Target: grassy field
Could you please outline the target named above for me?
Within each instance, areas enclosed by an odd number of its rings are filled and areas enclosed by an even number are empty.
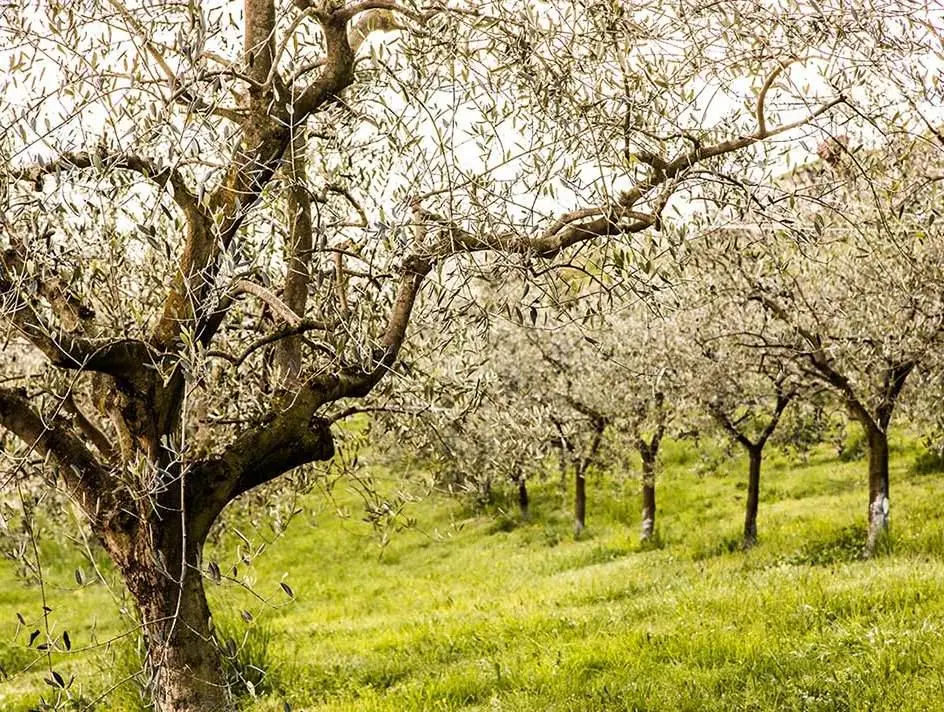
[[[642,550],[638,543],[638,484],[630,478],[596,475],[589,482],[588,532],[577,542],[570,533],[570,519],[556,482],[533,488],[532,521],[524,522],[497,503],[486,512],[474,512],[464,503],[433,497],[409,506],[417,526],[395,535],[382,552],[367,526],[358,520],[354,497],[338,494],[356,515],[344,520],[313,494],[303,515],[248,568],[237,559],[239,577],[248,576],[267,603],[233,583],[209,586],[218,627],[237,640],[238,658],[257,695],[241,684],[243,708],[257,712],[292,710],[402,712],[408,710],[944,710],[944,474],[913,474],[914,449],[898,443],[892,454],[893,538],[891,553],[874,560],[860,560],[867,497],[864,462],[840,463],[823,447],[803,466],[772,452],[763,476],[759,547],[745,554],[737,549],[744,494],[744,461],[726,460],[715,474],[699,474],[691,446],[669,445],[659,486],[659,542]],[[136,684],[128,679],[138,665],[133,635],[83,651],[129,627],[118,614],[120,596],[99,583],[77,587],[73,571],[80,560],[46,534],[42,541],[49,583],[46,592],[54,636],[69,630],[73,652],[53,655],[51,666],[67,678],[74,673],[74,709],[141,710]],[[54,701],[47,663],[24,645],[42,615],[39,590],[18,581],[11,563],[0,566],[0,661],[9,677],[0,683],[0,711],[32,710],[42,694]],[[241,541],[230,533],[211,554],[226,572]],[[254,545],[261,541],[261,528],[237,512],[235,525]],[[294,600],[279,586],[289,584]]]

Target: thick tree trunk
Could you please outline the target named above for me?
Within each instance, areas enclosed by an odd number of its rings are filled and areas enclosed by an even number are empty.
[[[524,476],[518,478],[518,500],[519,508],[522,518],[527,519],[529,518],[529,510],[530,502],[526,479]]]
[[[586,500],[586,480],[584,474],[579,467],[575,475],[574,520],[574,530],[575,536],[580,536],[585,528]]]
[[[748,449],[749,459],[749,474],[743,538],[743,545],[745,549],[753,547],[757,541],[757,516],[758,512],[761,468],[763,451],[761,446],[754,446]]]
[[[129,591],[137,603],[147,650],[147,671],[155,712],[230,712],[234,707],[223,677],[221,656],[210,629],[210,616],[199,565],[205,533],[187,532],[193,539],[181,535],[180,522],[170,516],[152,530],[157,535],[152,538],[139,528],[124,538],[110,537],[109,549],[122,548],[115,556]],[[187,553],[185,559],[181,553],[184,549]]]
[[[644,457],[642,464],[643,473],[642,480],[642,513],[641,538],[643,542],[651,540],[655,530],[656,512],[655,469],[655,461]]]
[[[170,580],[139,602],[142,615],[149,623],[145,628],[148,641],[148,661],[152,677],[155,712],[225,712],[233,708],[223,677],[220,655],[209,631],[209,612],[200,574],[192,571],[186,578],[182,587]]]
[[[185,470],[164,459],[153,464],[153,471],[160,474],[165,484],[156,479],[151,497],[127,501],[104,517],[98,534],[136,602],[147,649],[147,670],[154,712],[230,712],[234,708],[223,674],[221,652],[210,628],[210,615],[204,590],[201,563],[203,547],[212,524],[227,503],[247,491],[305,462],[330,459],[335,453],[328,423],[307,413],[302,391],[297,402],[268,422],[264,432],[251,430],[241,435],[222,458],[202,461]]]
[[[868,534],[865,554],[871,555],[887,536],[889,529],[889,457],[887,433],[875,427],[868,427],[866,433],[868,441],[869,483]]]

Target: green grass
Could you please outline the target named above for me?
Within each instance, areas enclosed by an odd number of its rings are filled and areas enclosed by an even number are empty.
[[[219,626],[241,645],[238,658],[252,667],[254,688],[268,694],[241,697],[244,710],[281,712],[286,701],[295,710],[343,711],[466,710],[870,710],[944,710],[944,525],[942,475],[914,472],[915,449],[896,441],[892,457],[893,542],[890,555],[862,560],[867,492],[863,461],[840,462],[822,447],[803,466],[772,452],[763,472],[759,546],[746,554],[738,549],[744,494],[745,463],[670,442],[659,484],[659,541],[641,550],[638,541],[638,490],[634,479],[596,475],[589,482],[588,533],[576,542],[570,533],[571,521],[555,479],[533,489],[531,521],[520,522],[510,500],[477,514],[460,502],[434,497],[409,505],[416,527],[396,534],[383,550],[357,515],[342,520],[315,495],[283,536],[246,567],[236,550],[248,547],[228,532],[210,553],[225,571],[234,564],[271,606],[232,583],[208,586]],[[0,685],[0,710],[29,710],[43,693],[50,699],[44,658],[27,672],[23,631],[14,639],[17,611],[38,618],[37,590],[15,580],[7,565],[0,594],[0,660],[11,677]],[[103,585],[75,589],[68,551],[48,545],[60,564],[49,569],[51,619],[58,632],[68,627],[76,648],[126,628]],[[130,638],[109,650],[53,656],[54,669],[77,676],[72,690],[87,702],[134,671],[136,658]],[[230,522],[257,545],[265,532],[243,510],[230,513]],[[126,682],[100,709],[134,710],[135,686]],[[338,499],[356,513],[356,498],[340,493]],[[396,488],[395,480],[378,475],[379,487]],[[720,464],[711,475],[700,464],[706,459]],[[279,586],[281,580],[291,586],[294,601]],[[253,623],[243,622],[240,610],[251,611]]]

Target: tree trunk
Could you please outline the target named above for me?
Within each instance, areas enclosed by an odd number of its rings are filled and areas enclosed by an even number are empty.
[[[220,654],[210,634],[209,625],[209,612],[200,574],[191,571],[182,588],[170,580],[154,597],[153,601],[139,601],[144,616],[153,623],[147,627],[149,665],[153,676],[155,712],[225,712],[233,707],[223,678]]]
[[[749,459],[749,475],[743,538],[743,545],[745,549],[753,547],[757,541],[757,518],[759,502],[760,477],[763,451],[761,447],[754,446],[748,449]]]
[[[651,540],[655,529],[656,507],[655,476],[655,460],[643,457],[642,466],[643,473],[642,482],[642,511],[641,540],[645,542]]]
[[[286,273],[282,296],[283,301],[301,320],[305,315],[311,278],[310,265],[314,247],[311,200],[305,181],[307,172],[307,130],[303,125],[295,129],[285,169],[290,186],[287,198],[287,221],[291,229],[285,255]],[[294,335],[281,340],[275,352],[281,387],[291,390],[298,388],[302,366],[302,335]]]
[[[492,482],[491,475],[487,475],[480,484],[480,504],[486,505],[492,502]]]
[[[173,520],[165,520],[159,530],[160,544],[151,543],[140,530],[127,540],[127,549],[116,557],[129,590],[137,602],[147,649],[147,671],[155,712],[228,712],[234,708],[223,674],[221,656],[210,630],[210,616],[199,565],[204,536],[197,537],[198,541],[189,541],[180,535],[180,527],[173,524]],[[185,548],[187,552],[185,567],[180,551]]]
[[[530,500],[525,477],[521,476],[518,480],[518,502],[520,511],[522,518],[527,519],[529,518],[529,508]]]
[[[579,537],[585,529],[586,497],[586,480],[582,468],[578,468],[575,475],[574,524],[574,534]]]
[[[568,488],[568,463],[569,465],[568,455],[563,446],[560,451],[559,464],[560,482],[559,482],[561,498],[562,502],[566,500]]]
[[[869,483],[868,534],[865,554],[871,555],[886,538],[889,531],[889,457],[887,433],[875,427],[868,427],[866,433],[868,441]]]

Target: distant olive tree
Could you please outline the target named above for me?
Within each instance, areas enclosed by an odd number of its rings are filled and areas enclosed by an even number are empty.
[[[575,536],[581,536],[587,521],[587,481],[591,470],[612,470],[624,466],[636,452],[641,461],[642,540],[653,537],[656,513],[655,482],[660,442],[688,404],[680,400],[679,377],[673,364],[678,354],[676,326],[667,315],[652,313],[652,306],[639,302],[614,314],[600,314],[593,327],[566,321],[566,310],[551,319],[544,313],[539,327],[537,314],[524,325],[496,316],[480,349],[489,354],[484,396],[458,414],[429,411],[425,420],[438,422],[427,442],[428,449],[446,459],[455,470],[468,473],[479,469],[490,484],[495,475],[516,483],[523,513],[529,505],[526,484],[528,477],[542,476],[556,459],[562,478],[573,476],[573,512]]]
[[[938,171],[944,157],[944,144],[936,145],[933,134],[898,132],[895,138],[871,149],[828,138],[820,152],[822,159],[782,179],[781,192],[751,197],[757,201],[745,209],[746,223],[714,235],[716,255],[743,298],[762,310],[763,318],[745,324],[743,340],[754,349],[789,359],[808,375],[834,390],[865,435],[869,464],[868,534],[865,551],[872,553],[888,532],[890,507],[888,434],[892,418],[911,375],[924,365],[930,366],[944,343],[944,274],[941,270],[942,245],[936,224],[942,211]]]
[[[793,361],[793,356],[773,352],[757,346],[756,335],[765,333],[764,312],[757,304],[745,298],[742,290],[712,278],[712,268],[702,264],[701,258],[713,259],[711,253],[700,255],[697,246],[684,272],[688,278],[685,289],[680,291],[680,306],[675,322],[679,330],[677,357],[678,368],[685,374],[685,390],[692,407],[702,411],[735,443],[748,455],[748,474],[742,546],[750,549],[756,542],[763,453],[790,405],[811,392],[810,380]]]

